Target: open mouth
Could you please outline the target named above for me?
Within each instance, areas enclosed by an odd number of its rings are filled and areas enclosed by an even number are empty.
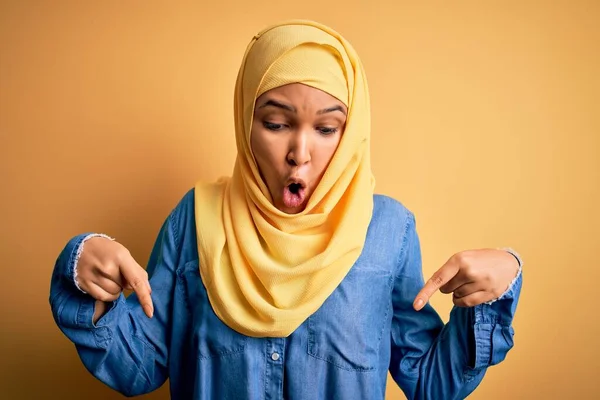
[[[296,208],[302,205],[306,198],[306,185],[301,181],[293,181],[284,188],[283,199],[285,206],[291,208]]]
[[[292,194],[297,195],[303,187],[302,184],[298,183],[293,183],[289,185],[288,184],[289,189]]]

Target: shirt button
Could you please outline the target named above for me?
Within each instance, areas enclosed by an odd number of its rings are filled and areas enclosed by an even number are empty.
[[[273,353],[272,353],[271,357],[273,361],[275,361],[279,360],[280,356],[279,353],[275,352]]]

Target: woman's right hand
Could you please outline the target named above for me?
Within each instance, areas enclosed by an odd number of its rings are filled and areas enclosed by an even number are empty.
[[[135,261],[127,248],[115,241],[102,237],[92,237],[85,242],[84,247],[77,264],[77,282],[80,288],[97,300],[93,319],[94,323],[102,316],[108,307],[107,303],[116,300],[124,289],[131,289],[136,293],[145,313],[150,319],[153,315],[153,305],[151,297],[151,290],[146,270]]]

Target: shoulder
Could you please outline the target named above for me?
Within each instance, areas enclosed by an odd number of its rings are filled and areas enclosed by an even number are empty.
[[[415,216],[413,212],[409,209],[400,201],[388,196],[382,195],[374,195],[374,208],[368,241],[373,247],[381,249],[387,248],[395,261],[396,275],[401,273],[407,276],[419,276],[420,272],[420,246],[416,227]],[[407,261],[411,261],[407,267]]]
[[[176,211],[179,213],[187,213],[192,212],[193,214],[195,202],[195,188],[192,187],[187,189],[182,196],[176,206],[174,211]]]
[[[387,195],[379,194],[374,194],[374,203],[372,221],[375,222],[389,222],[393,221],[394,224],[401,225],[409,224],[414,221],[414,214],[400,201]]]
[[[196,242],[195,200],[194,187],[185,191],[183,195],[172,209],[167,218],[167,224],[174,238],[175,245],[178,250],[183,261],[188,261],[197,257]]]
[[[172,209],[169,215],[169,221],[173,229],[177,231],[179,227],[185,226],[188,220],[194,219],[195,198],[194,189],[192,188],[186,190],[183,195]]]
[[[413,214],[401,201],[385,195],[378,194],[374,195],[373,211],[363,251],[365,257],[374,260],[381,265],[386,265],[390,262],[389,268],[395,268],[397,264],[396,261],[400,259],[414,225],[414,218]]]

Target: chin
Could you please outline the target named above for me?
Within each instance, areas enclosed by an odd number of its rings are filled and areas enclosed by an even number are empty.
[[[297,214],[301,212],[305,209],[305,205],[300,206],[296,207],[288,207],[286,206],[282,203],[275,207],[286,214]]]

